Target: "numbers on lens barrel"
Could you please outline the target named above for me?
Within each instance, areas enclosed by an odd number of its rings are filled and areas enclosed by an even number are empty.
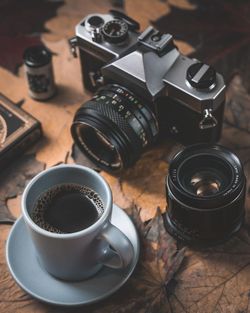
[[[146,134],[143,128],[137,118],[141,119],[143,118],[140,113],[136,118],[133,112],[134,110],[131,111],[126,108],[122,105],[118,105],[118,112],[122,114],[125,119],[127,119],[128,122],[136,131],[143,144],[144,148],[148,143]],[[126,92],[120,88],[118,88],[117,91],[119,94],[125,97],[129,103],[132,103],[137,108],[142,106],[137,99],[127,92]],[[122,99],[118,99],[121,101],[122,103]],[[132,109],[132,106],[129,107]]]
[[[130,125],[136,132],[138,136],[142,142],[142,146],[145,147],[148,143],[146,133],[137,118],[141,119],[143,117],[138,113],[136,114],[140,116],[135,116],[133,112],[135,109],[139,107],[139,101],[135,99],[132,95],[126,92],[120,88],[117,88],[117,93],[124,97],[131,104],[135,104],[135,108],[134,108],[130,105],[128,109],[123,103],[122,97],[121,99],[117,94],[110,96],[101,95],[96,97],[96,101],[105,101],[106,104],[111,103],[117,112],[124,118],[125,118]]]
[[[124,110],[124,106],[123,105],[119,105],[118,110],[118,112],[120,112]]]

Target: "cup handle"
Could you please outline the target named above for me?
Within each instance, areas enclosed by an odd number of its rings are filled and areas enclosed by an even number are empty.
[[[101,261],[106,266],[117,269],[125,268],[132,260],[134,252],[133,251],[133,247],[130,241],[124,233],[120,231],[117,227],[108,222],[104,228],[101,234],[101,238],[108,242],[109,246],[105,249],[104,249],[102,254]]]

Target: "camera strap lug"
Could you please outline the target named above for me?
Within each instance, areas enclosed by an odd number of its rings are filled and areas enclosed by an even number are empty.
[[[73,57],[77,58],[77,51],[76,47],[78,46],[78,41],[76,36],[73,37],[68,40],[68,41],[70,48],[71,53],[73,56]]]
[[[212,110],[210,109],[204,109],[203,113],[203,118],[200,122],[199,124],[199,128],[202,130],[211,128],[215,127],[218,123],[217,119],[211,114]]]
[[[104,82],[103,77],[96,72],[90,71],[89,74],[89,78],[91,82],[91,83],[94,88],[102,86]]]

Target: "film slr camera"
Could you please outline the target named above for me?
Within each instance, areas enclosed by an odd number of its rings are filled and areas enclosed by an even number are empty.
[[[139,33],[139,24],[121,12],[111,10],[109,14],[94,14],[86,16],[76,27],[76,37],[70,39],[72,51],[76,56],[76,47],[79,47],[81,67],[85,89],[92,92],[97,92],[95,96],[81,107],[76,113],[71,130],[74,140],[81,150],[95,163],[106,171],[115,172],[132,165],[140,156],[145,148],[161,138],[166,139],[170,135],[176,140],[186,145],[197,143],[214,143],[220,138],[224,108],[225,88],[223,77],[210,66],[182,55],[174,44],[172,35],[161,33],[150,26],[143,33]]]

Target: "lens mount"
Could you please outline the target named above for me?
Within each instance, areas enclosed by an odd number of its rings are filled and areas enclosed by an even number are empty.
[[[72,135],[74,140],[81,150],[96,164],[101,168],[109,172],[117,172],[132,165],[140,156],[143,150],[149,145],[154,142],[158,134],[158,125],[153,113],[147,106],[142,104],[132,93],[125,88],[117,85],[112,84],[99,89],[96,95],[79,109],[76,113],[71,129]]]
[[[236,155],[224,147],[217,145],[211,145],[201,144],[188,147],[176,154],[169,167],[169,173],[166,179],[166,188],[168,205],[168,209],[165,220],[167,230],[176,237],[189,244],[213,244],[221,242],[228,238],[239,229],[243,222],[244,216],[245,187],[246,181],[241,162]]]

